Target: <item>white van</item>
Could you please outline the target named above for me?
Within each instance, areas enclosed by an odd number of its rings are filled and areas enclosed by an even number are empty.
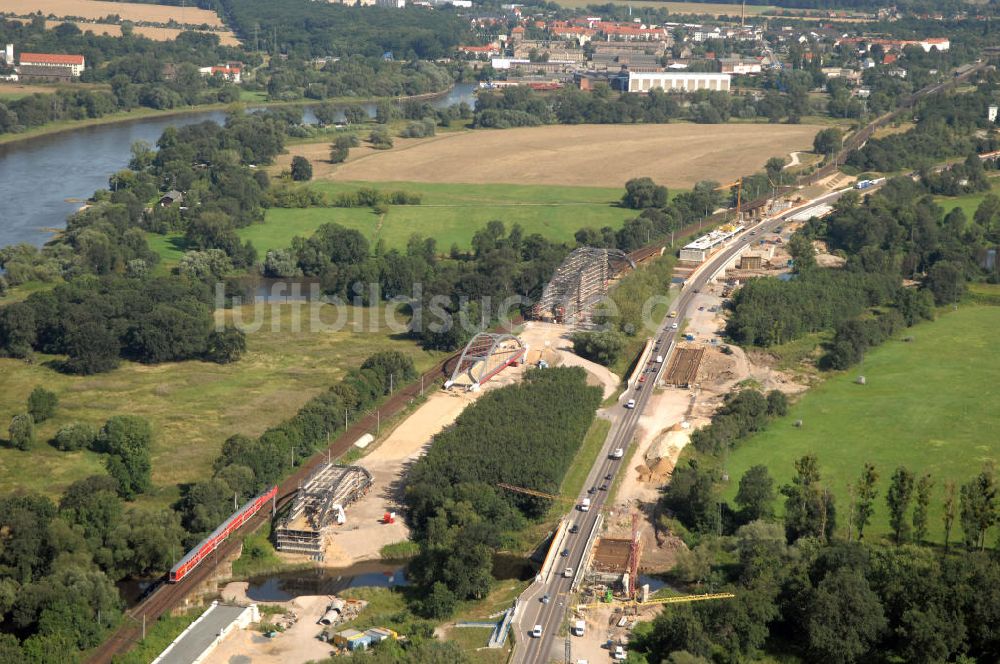
[[[582,620],[576,620],[573,629],[573,634],[577,636],[584,636],[585,630],[585,622]]]
[[[580,506],[580,511],[585,512],[589,511],[591,503],[590,498],[584,498]]]
[[[565,569],[563,574],[564,578],[572,578],[574,572],[573,568],[569,567],[565,568]]]
[[[656,358],[656,362],[662,364],[663,360],[663,356],[661,355],[657,355]]]
[[[542,627],[540,624],[536,624],[531,632],[531,636],[539,639],[542,635]]]

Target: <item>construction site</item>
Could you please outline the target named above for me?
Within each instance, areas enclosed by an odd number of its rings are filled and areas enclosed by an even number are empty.
[[[318,468],[299,489],[288,511],[279,520],[275,528],[276,548],[281,552],[306,555],[319,562],[324,561],[324,553],[333,528],[344,525],[347,519],[345,508],[366,495],[373,485],[372,473],[357,465],[345,466],[328,463]]]
[[[612,281],[628,269],[635,269],[636,263],[628,254],[616,249],[581,247],[571,252],[559,267],[544,289],[542,296],[533,309],[533,317],[538,320],[552,321],[582,328],[589,327],[592,308],[606,296]]]

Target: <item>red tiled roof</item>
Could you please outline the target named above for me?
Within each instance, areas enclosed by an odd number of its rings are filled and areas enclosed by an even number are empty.
[[[62,54],[21,53],[19,60],[21,64],[33,64],[35,63],[53,65],[84,65],[84,56],[80,55]]]

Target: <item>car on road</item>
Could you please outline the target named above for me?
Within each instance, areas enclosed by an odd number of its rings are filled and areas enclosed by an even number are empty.
[[[563,573],[564,578],[571,578],[573,575],[573,568],[569,567],[566,567]]]
[[[549,603],[550,599],[550,595],[548,594],[544,594],[540,599],[541,603],[545,604]]]
[[[608,485],[607,484],[603,484],[600,486],[600,490],[603,491],[607,491],[608,487]]]
[[[562,557],[568,557],[570,553],[569,549],[567,548],[562,551],[561,554]]]
[[[575,524],[573,524],[569,529],[569,533],[571,534],[575,534],[579,532],[579,526]]]
[[[631,399],[626,403],[625,407],[629,409],[634,409],[636,405],[636,401],[635,399]]]
[[[612,473],[611,475],[610,473],[605,476],[605,480],[609,480],[608,481],[612,480]]]
[[[540,638],[542,635],[542,625],[536,624],[531,632],[531,636],[535,638]]]
[[[672,323],[671,325],[671,329],[678,329],[678,324],[676,323]]]
[[[597,489],[596,486],[592,486],[588,491],[589,494],[592,494],[596,493]]]
[[[638,380],[639,383],[644,383],[646,379],[646,377],[645,375],[641,375]]]

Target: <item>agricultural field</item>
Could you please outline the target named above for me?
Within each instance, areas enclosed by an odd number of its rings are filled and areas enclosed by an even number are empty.
[[[484,184],[488,183],[620,187],[633,177],[647,176],[670,187],[689,188],[700,180],[728,181],[762,168],[768,158],[811,149],[814,136],[821,127],[814,125],[732,124],[707,125],[676,123],[661,125],[553,125],[500,130],[482,130],[445,134],[428,139],[396,140],[397,147],[383,151],[354,149],[350,159],[327,174],[316,173],[318,178],[346,181],[382,181],[388,177],[402,181]],[[304,146],[292,146],[290,152],[298,155]],[[323,160],[329,148],[324,146]]]
[[[256,435],[287,418],[312,397],[336,382],[348,369],[358,366],[369,354],[382,350],[397,349],[412,357],[418,370],[426,370],[440,358],[439,354],[422,351],[412,342],[395,338],[382,322],[377,331],[354,331],[349,324],[339,331],[310,330],[310,308],[268,304],[257,309],[260,330],[248,333],[248,352],[240,362],[226,365],[195,361],[149,365],[125,362],[115,371],[93,376],[66,376],[46,366],[54,357],[40,356],[32,363],[0,358],[0,420],[6,424],[14,414],[24,411],[27,395],[39,384],[57,393],[60,403],[54,418],[36,427],[38,442],[29,453],[0,445],[0,492],[22,487],[57,497],[69,483],[92,474],[103,474],[103,457],[88,451],[68,453],[58,451],[47,443],[61,426],[80,421],[100,426],[110,415],[133,414],[148,418],[155,432],[152,449],[154,492],[143,500],[165,505],[178,497],[177,484],[206,479],[224,440],[234,434]],[[372,311],[344,307],[349,321],[368,321]],[[325,307],[321,320],[331,326],[337,318],[331,308]],[[245,324],[255,321],[250,305],[240,309]],[[298,310],[301,330],[295,331],[293,310]],[[218,316],[232,317],[233,311],[217,312]]]
[[[69,17],[89,20],[102,19],[110,15],[116,15],[127,21],[165,24],[174,21],[183,25],[199,26],[204,24],[214,28],[224,28],[221,18],[215,12],[194,7],[180,7],[163,5],[121,2],[112,2],[104,0],[4,0],[3,9],[6,13],[22,16],[40,12],[47,17]]]
[[[810,452],[818,456],[823,482],[837,497],[838,527],[846,530],[849,510],[848,487],[857,481],[866,461],[875,464],[880,476],[874,515],[865,535],[878,536],[890,533],[885,496],[893,470],[901,463],[917,474],[930,473],[935,481],[930,509],[929,536],[932,541],[943,542],[942,518],[945,482],[951,480],[960,486],[978,473],[987,461],[999,462],[1000,392],[996,379],[1000,372],[1000,354],[996,349],[996,330],[1000,323],[1000,307],[967,305],[943,314],[934,322],[924,323],[903,332],[912,342],[897,338],[870,352],[861,365],[844,374],[832,377],[803,395],[784,418],[774,421],[767,430],[742,443],[729,457],[725,467],[731,479],[723,497],[732,502],[740,478],[753,464],[767,464],[777,487],[789,482],[794,474],[793,461]],[[959,525],[952,530],[952,542],[962,537]],[[857,375],[865,375],[867,385],[855,384]],[[792,425],[802,419],[801,429]]]
[[[149,26],[133,26],[133,34],[143,36],[155,41],[172,41],[184,30],[176,28]],[[121,36],[121,25],[105,23],[73,21],[76,26],[85,33],[89,31],[97,35],[105,35],[115,37]],[[234,33],[228,30],[220,31],[199,31],[217,35],[222,46],[238,46],[239,42]],[[65,21],[51,21],[46,24],[46,28],[53,28]]]
[[[726,16],[740,16],[742,7],[739,3],[708,3],[686,2],[660,2],[653,0],[639,0],[635,2],[626,2],[626,0],[610,0],[614,4],[626,4],[636,7],[643,7],[666,8],[670,14],[688,14]],[[572,8],[581,8],[591,5],[606,4],[595,0],[555,0],[559,5]],[[766,5],[748,5],[744,8],[747,16],[754,16],[771,12],[778,9],[774,6]]]
[[[435,238],[440,252],[447,252],[454,243],[464,249],[470,247],[473,234],[492,220],[501,220],[509,227],[518,222],[527,234],[537,232],[552,240],[572,242],[574,233],[582,227],[620,227],[624,221],[636,216],[636,211],[616,206],[624,191],[620,188],[480,184],[476,185],[437,184],[417,182],[320,182],[310,185],[332,194],[370,186],[385,192],[399,190],[423,194],[422,204],[414,206],[391,206],[384,216],[377,215],[369,208],[272,208],[267,211],[265,223],[241,229],[238,233],[243,240],[250,240],[261,254],[268,249],[288,247],[293,236],[309,236],[320,224],[334,222],[360,230],[372,243],[381,238],[389,248],[403,248],[411,235],[416,233]],[[154,248],[168,248],[169,239],[158,239]]]

